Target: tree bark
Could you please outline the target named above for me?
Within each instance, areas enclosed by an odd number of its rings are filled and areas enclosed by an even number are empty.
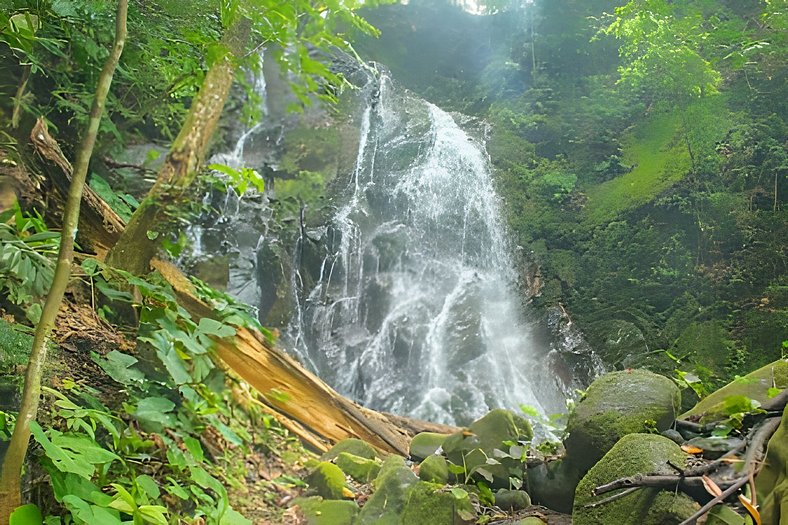
[[[250,33],[250,23],[248,19],[241,19],[228,29],[222,42],[227,52],[209,68],[199,92],[193,101],[186,119],[167,156],[154,185],[133,215],[116,244],[107,254],[107,261],[110,265],[140,275],[150,272],[150,262],[156,254],[161,239],[168,233],[167,207],[177,203],[178,197],[193,181],[204,160],[210,140],[216,129],[234,79],[237,62],[236,57],[242,56]]]
[[[127,32],[126,23],[129,0],[118,0],[115,41],[99,77],[87,127],[78,152],[65,208],[59,253],[54,276],[43,310],[41,318],[36,328],[32,349],[26,372],[21,406],[0,474],[0,524],[7,525],[12,511],[21,504],[20,480],[31,433],[30,424],[36,418],[39,403],[42,371],[46,360],[47,346],[70,277],[73,258],[74,241],[76,237],[83,189],[110,85],[124,46]]]

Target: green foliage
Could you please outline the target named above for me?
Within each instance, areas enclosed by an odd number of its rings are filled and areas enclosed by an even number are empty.
[[[139,203],[133,196],[126,193],[115,192],[111,187],[107,181],[97,174],[93,173],[90,178],[89,185],[126,223],[130,220],[131,216],[138,206],[139,208]]]
[[[623,64],[619,69],[622,83],[635,90],[643,93],[654,100],[663,100],[672,103],[686,104],[688,100],[716,93],[722,77],[699,53],[699,44],[709,36],[703,28],[701,14],[692,10],[677,14],[677,6],[665,0],[633,0],[623,6],[615,9],[615,19],[604,31],[623,41],[619,51]]]
[[[32,432],[42,451],[40,462],[51,478],[55,499],[66,513],[62,518],[49,517],[47,523],[83,524],[124,522],[165,524],[184,519],[202,518],[208,524],[250,523],[230,507],[226,485],[231,480],[233,469],[231,456],[203,451],[200,438],[209,427],[230,445],[246,450],[254,443],[236,412],[230,413],[229,394],[222,371],[216,368],[212,359],[214,340],[234,336],[235,330],[229,322],[247,326],[258,326],[248,313],[227,297],[200,284],[201,295],[217,306],[217,320],[207,317],[195,320],[177,304],[173,290],[157,273],[141,279],[86,258],[82,267],[99,292],[113,302],[129,302],[139,311],[138,353],[130,355],[114,350],[105,356],[94,355],[94,359],[115,381],[123,385],[123,396],[113,400],[113,407],[106,406],[94,389],[64,379],[62,392],[44,387],[51,400],[53,424],[46,429],[33,422]],[[132,295],[125,291],[130,284],[140,290],[141,303],[135,303]],[[0,433],[8,432],[11,420],[3,415]],[[271,428],[270,420],[261,428]]]
[[[37,322],[41,314],[42,304],[48,290],[54,274],[55,257],[59,248],[60,233],[49,231],[40,215],[31,216],[22,213],[17,205],[16,208],[0,214],[0,287],[7,299],[8,303],[22,308],[28,320],[33,323]]]

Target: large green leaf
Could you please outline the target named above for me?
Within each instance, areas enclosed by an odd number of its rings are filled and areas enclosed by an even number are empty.
[[[40,510],[36,504],[28,504],[19,507],[10,514],[9,521],[9,525],[41,525],[43,522],[43,517]]]
[[[46,455],[55,467],[62,472],[70,472],[89,480],[95,471],[94,465],[88,462],[75,458],[73,454],[52,443],[37,422],[34,421],[30,423],[31,433],[44,450]],[[49,430],[53,433],[60,434],[57,431]]]

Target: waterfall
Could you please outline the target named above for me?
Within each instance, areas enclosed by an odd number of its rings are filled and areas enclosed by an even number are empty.
[[[547,370],[547,343],[537,341],[515,285],[514,266],[483,140],[464,130],[450,114],[400,88],[384,73],[371,92],[361,118],[358,154],[354,168],[327,231],[327,255],[321,265],[319,280],[311,290],[300,290],[293,319],[283,336],[283,343],[336,389],[372,408],[447,423],[465,423],[492,408],[530,405],[545,414],[562,410],[564,395]],[[294,273],[293,284],[300,288],[300,280]]]

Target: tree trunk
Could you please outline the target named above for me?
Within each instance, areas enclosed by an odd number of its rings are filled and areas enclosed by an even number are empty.
[[[289,355],[274,347],[260,334],[244,328],[237,328],[235,338],[215,340],[217,355],[239,376],[263,395],[268,406],[294,420],[307,429],[307,434],[314,434],[332,443],[347,438],[363,439],[383,451],[407,456],[411,435],[425,431],[451,433],[459,430],[454,427],[380,413],[363,407],[340,395],[318,377],[305,369]],[[173,288],[181,305],[197,320],[202,317],[214,317],[213,310],[196,296],[191,282],[177,267],[165,261],[154,260],[153,265]]]
[[[168,232],[167,206],[176,204],[179,196],[193,181],[204,160],[210,140],[217,126],[234,79],[238,57],[243,53],[250,34],[250,23],[248,19],[241,19],[228,29],[222,42],[227,52],[209,68],[199,92],[193,101],[186,119],[167,156],[154,185],[133,215],[119,239],[107,256],[107,261],[110,265],[140,275],[150,272],[150,262],[155,255],[162,239]]]
[[[46,357],[50,334],[54,325],[71,272],[74,242],[77,231],[83,189],[110,85],[125,43],[128,0],[118,0],[115,41],[99,77],[86,131],[77,154],[73,175],[65,207],[59,253],[53,281],[46,299],[41,318],[36,328],[33,344],[26,372],[21,406],[0,474],[0,524],[7,525],[12,511],[21,504],[20,480],[31,433],[30,424],[36,418],[39,403],[42,372]]]

